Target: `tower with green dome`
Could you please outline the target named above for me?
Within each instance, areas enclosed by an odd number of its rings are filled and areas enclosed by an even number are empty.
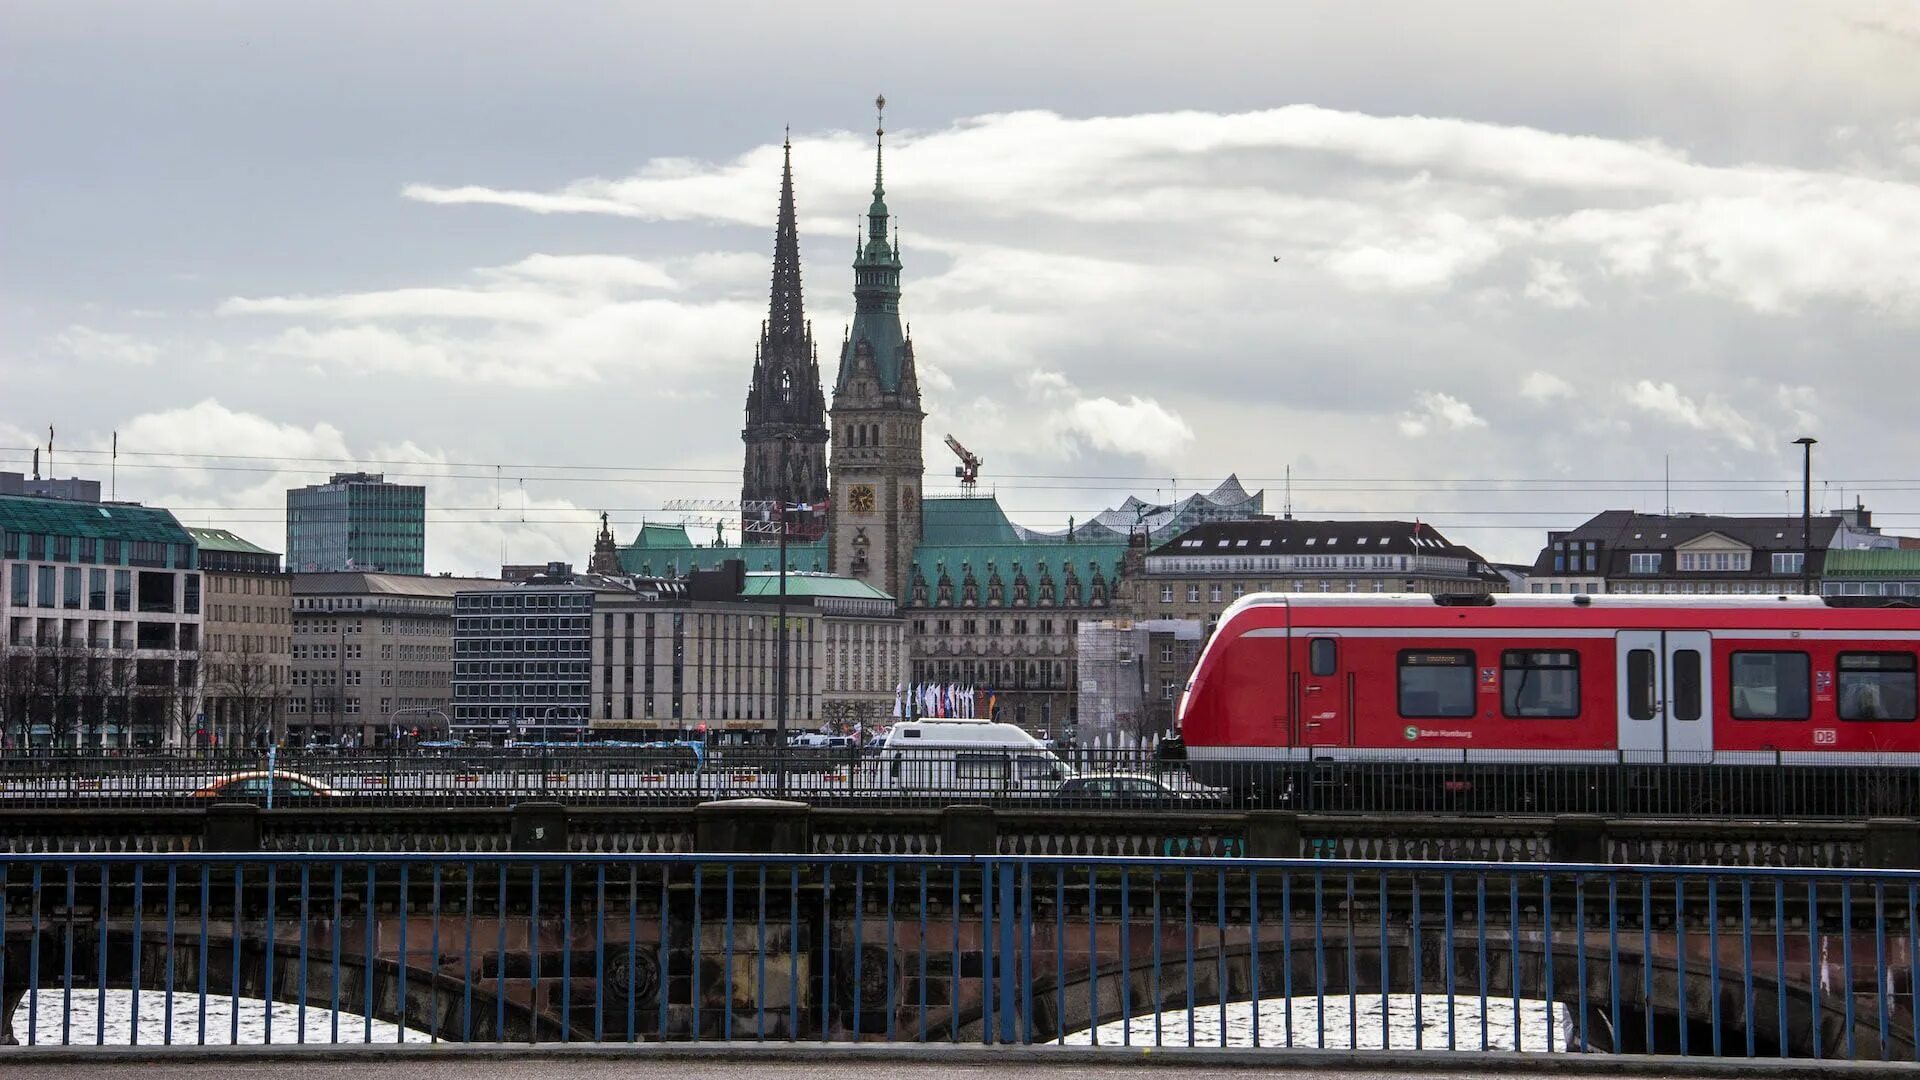
[[[881,121],[876,128],[876,165],[873,197],[854,263],[856,312],[844,338],[831,403],[831,498],[828,533],[831,572],[860,578],[897,598],[905,596],[907,574],[922,533],[922,411],[911,340],[900,319],[900,251],[884,196],[884,96],[875,100]]]

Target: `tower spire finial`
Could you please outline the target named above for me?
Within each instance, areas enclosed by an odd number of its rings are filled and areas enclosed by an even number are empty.
[[[876,180],[874,194],[877,201],[883,194],[882,174],[884,131],[884,110],[886,102],[884,94],[875,98],[876,112]]]

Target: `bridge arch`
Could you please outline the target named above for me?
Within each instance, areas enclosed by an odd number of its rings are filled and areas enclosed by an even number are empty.
[[[341,1012],[362,1015],[371,990],[372,1018],[419,1031],[446,1041],[528,1042],[560,1039],[560,1021],[516,995],[497,993],[476,967],[468,1012],[469,988],[460,978],[376,955],[370,963],[358,953],[344,953],[337,964]],[[170,961],[175,994],[196,997],[204,974],[207,995],[300,1004],[303,986],[299,940],[281,937],[271,943],[261,934],[221,935],[209,926],[202,970],[200,934],[169,936],[163,931],[144,927],[137,940],[130,928],[110,928],[105,936],[105,989],[165,991]],[[101,990],[102,937],[96,926],[40,925],[37,983],[42,993],[61,991],[71,952],[72,990]],[[0,1044],[15,1044],[22,1033],[12,1031],[13,1016],[35,982],[34,929],[9,926],[4,944],[4,983],[0,985]],[[329,1010],[334,997],[332,955],[309,945],[303,996],[308,1009]],[[592,1016],[578,1010],[586,1028],[576,1021],[571,1038],[592,1037]]]
[[[1432,1004],[1445,1002],[1450,964],[1456,1000],[1479,999],[1480,942],[1472,933],[1457,933],[1450,949],[1442,931],[1422,931],[1416,970],[1413,934],[1406,930],[1388,930],[1383,983],[1381,938],[1377,927],[1345,938],[1343,928],[1329,927],[1319,942],[1296,933],[1289,944],[1264,931],[1258,951],[1243,943],[1198,947],[1191,953],[1192,993],[1188,995],[1188,962],[1164,957],[1157,982],[1150,951],[1133,950],[1124,970],[1116,956],[1104,956],[1097,972],[1082,963],[1061,973],[1036,972],[1031,984],[1033,1041],[1040,1042],[1130,1018],[1122,1003],[1131,1003],[1133,1015],[1150,1015],[1157,999],[1162,1013],[1250,1001],[1257,994],[1265,1002],[1285,998],[1289,962],[1295,998],[1313,996],[1317,963],[1327,996],[1421,993]],[[1779,1053],[1781,998],[1786,1004],[1787,1053],[1811,1057],[1814,1050],[1814,990],[1807,982],[1778,982],[1773,965],[1754,965],[1750,1016],[1744,976],[1735,964],[1723,964],[1715,985],[1705,958],[1689,956],[1683,972],[1675,957],[1653,950],[1649,996],[1646,954],[1623,939],[1617,952],[1619,1017],[1611,1015],[1614,997],[1605,936],[1585,943],[1585,1034],[1591,1050],[1677,1052],[1680,1026],[1689,1025],[1692,1053],[1711,1052],[1707,1038],[1717,1016],[1724,1054],[1743,1056],[1750,1027],[1759,1054]],[[1527,999],[1563,1003],[1574,1015],[1572,1033],[1555,1032],[1556,1040],[1577,1041],[1583,996],[1581,954],[1577,933],[1555,935],[1550,986],[1544,935],[1523,930],[1519,935],[1489,930],[1485,938],[1488,1001]],[[1881,1055],[1876,994],[1830,989],[1819,996],[1819,1036],[1822,1053],[1832,1057],[1848,1040],[1845,993],[1854,992],[1852,1037],[1862,1060]],[[979,1039],[985,1024],[978,1000],[963,1005],[940,1030],[941,1038],[956,1027],[961,1039]],[[1886,1052],[1894,1061],[1914,1058],[1913,1017],[1904,1014],[1891,1022]],[[1477,1050],[1478,1032],[1462,1032],[1459,1046]],[[1654,1047],[1647,1046],[1647,1014],[1653,1018]],[[1263,1044],[1281,1037],[1269,1026],[1262,1031]]]

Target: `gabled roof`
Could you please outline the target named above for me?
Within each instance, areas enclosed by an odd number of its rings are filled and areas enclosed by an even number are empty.
[[[672,525],[642,524],[640,532],[629,547],[636,548],[662,548],[673,549],[694,547],[693,543],[684,526]]]
[[[1539,576],[1580,572],[1553,570],[1554,541],[1574,543],[1597,542],[1603,553],[1599,566],[1588,574],[1621,575],[1628,573],[1630,553],[1667,552],[1715,532],[1760,554],[1802,550],[1802,519],[1797,516],[1741,516],[1698,514],[1656,515],[1609,509],[1570,531],[1553,533],[1534,563],[1533,573]],[[1824,552],[1831,544],[1843,521],[1839,515],[1813,516],[1808,544],[1812,549],[1816,572]],[[1752,573],[1765,575],[1771,569],[1756,557]]]
[[[129,503],[86,503],[46,497],[0,495],[0,530],[31,535],[60,536],[142,542],[193,544],[193,538],[168,510]]]

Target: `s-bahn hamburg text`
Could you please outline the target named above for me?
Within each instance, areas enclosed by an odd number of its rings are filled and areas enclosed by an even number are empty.
[[[1920,764],[1916,651],[1920,646],[1920,609],[1839,606],[1817,597],[1475,597],[1275,595],[1250,596],[1229,608],[1203,653],[1181,704],[1181,731],[1197,774],[1251,777],[1247,762],[1287,761],[1766,764],[1833,765]]]

